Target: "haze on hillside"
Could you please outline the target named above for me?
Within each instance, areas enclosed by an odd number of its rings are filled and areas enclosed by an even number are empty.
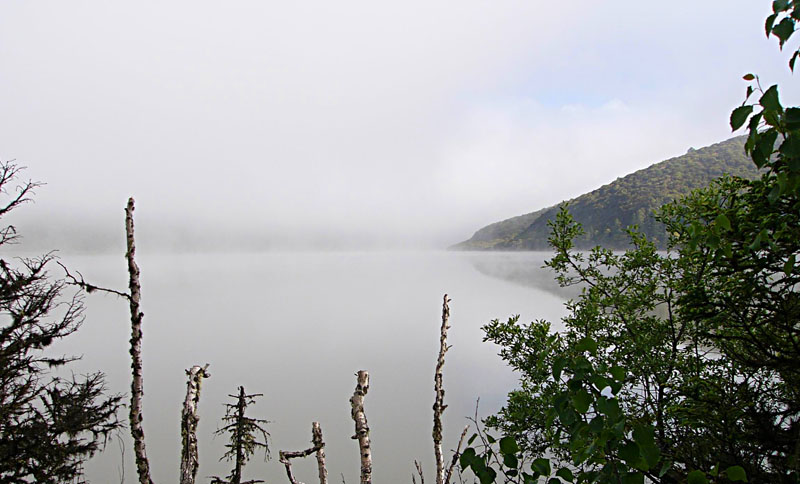
[[[770,6],[745,0],[696,2],[453,2],[230,2],[190,1],[129,5],[105,2],[32,2],[9,0],[0,5],[0,157],[28,166],[28,176],[49,183],[36,194],[37,206],[18,211],[14,220],[29,239],[45,246],[91,251],[122,248],[121,213],[128,196],[135,195],[143,248],[200,249],[300,247],[443,247],[467,238],[477,227],[572,198],[648,165],[730,137],[727,114],[742,101],[745,71],[758,72],[766,84],[780,82],[787,103],[798,93],[786,75],[785,60],[752,19],[765,17]]]

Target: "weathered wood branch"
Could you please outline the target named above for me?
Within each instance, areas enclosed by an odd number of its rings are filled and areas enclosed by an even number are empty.
[[[150,474],[150,468],[146,453],[145,438],[142,423],[143,419],[142,408],[143,387],[141,347],[142,343],[142,326],[143,314],[140,309],[141,286],[139,280],[140,273],[139,268],[135,261],[135,247],[133,214],[134,208],[134,198],[129,198],[125,211],[126,215],[125,220],[127,250],[126,254],[129,276],[129,302],[131,318],[131,328],[130,351],[132,362],[131,406],[129,415],[131,432],[134,442],[134,450],[136,465],[140,484],[153,484]]]
[[[360,453],[361,469],[361,475],[360,480],[361,484],[371,484],[372,480],[372,463],[369,432],[369,428],[364,410],[364,397],[368,393],[369,385],[369,373],[363,369],[357,372],[357,384],[353,395],[350,400],[351,406],[351,415],[355,424],[355,433],[352,437],[352,439],[358,440]]]
[[[317,449],[316,454],[320,484],[328,484],[328,474],[326,466],[326,462],[325,449],[324,451],[325,444],[323,440],[322,431],[319,422],[312,422],[312,442]]]
[[[317,453],[317,459],[319,468],[319,472],[321,484],[327,483],[327,471],[325,468],[324,443],[322,439],[322,434],[320,426],[318,422],[312,422],[312,447],[301,451],[279,451],[279,461],[284,464],[287,476],[291,484],[303,484],[297,481],[293,474],[290,459],[307,457],[313,453]]]
[[[414,464],[418,475],[419,475],[420,479],[420,484],[424,484],[424,476],[422,467],[420,463],[416,460],[414,460]],[[412,482],[416,482],[414,478],[414,475],[412,473]]]
[[[76,277],[70,272],[66,266],[59,261],[55,261],[65,271],[65,275],[68,284],[77,286],[89,293],[96,292],[94,291],[106,292],[130,300],[130,294],[112,289],[93,285],[85,281],[83,275],[78,271],[76,271],[78,277]]]
[[[434,448],[434,454],[436,466],[436,484],[444,484],[445,477],[444,460],[442,450],[442,428],[441,417],[447,406],[444,403],[445,392],[443,386],[443,378],[442,373],[445,360],[445,354],[449,348],[447,345],[447,332],[449,328],[449,320],[450,312],[448,303],[451,302],[446,293],[443,298],[442,313],[442,321],[440,333],[440,347],[434,377],[435,401],[433,405],[433,429],[432,433]]]
[[[199,466],[198,443],[196,433],[199,420],[198,409],[202,379],[210,377],[207,363],[204,367],[194,366],[186,371],[188,378],[186,395],[181,416],[181,426],[182,446],[180,472],[180,484],[194,484]]]
[[[279,451],[279,461],[284,464],[288,479],[291,484],[303,484],[297,480],[293,474],[290,459],[291,458],[287,457],[284,451]]]
[[[466,425],[463,430],[459,440],[458,444],[446,473],[445,476],[444,484],[449,484],[453,474],[453,471],[457,463],[460,456],[460,450],[466,437],[470,425]]]

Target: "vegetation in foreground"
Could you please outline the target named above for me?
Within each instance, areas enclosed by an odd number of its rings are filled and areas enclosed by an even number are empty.
[[[658,253],[656,243],[634,227],[627,232],[632,247],[620,255],[600,246],[583,255],[574,249],[586,232],[563,207],[551,225],[550,243],[557,253],[548,263],[562,285],[582,284],[581,296],[570,302],[565,332],[551,333],[547,321],[520,324],[518,318],[487,324],[485,339],[501,345],[501,357],[521,374],[521,389],[511,393],[504,409],[485,423],[506,435],[498,441],[484,433],[460,456],[462,467],[469,468],[481,482],[511,482],[684,483],[731,482],[800,483],[800,269],[797,264],[800,247],[800,108],[782,106],[777,85],[763,89],[757,77],[749,73],[745,103],[733,111],[730,122],[734,131],[746,125],[745,151],[762,175],[757,180],[726,176],[661,209],[657,218],[667,229],[669,254]],[[767,34],[777,37],[782,48],[800,20],[800,2],[776,0],[765,26]],[[793,69],[800,50],[792,53],[789,67]]]

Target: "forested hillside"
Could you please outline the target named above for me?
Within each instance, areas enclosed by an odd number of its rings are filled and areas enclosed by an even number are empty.
[[[667,239],[664,227],[652,217],[653,212],[664,204],[684,195],[695,189],[707,186],[709,182],[725,173],[746,178],[754,178],[757,172],[753,163],[744,152],[745,137],[738,137],[696,150],[691,149],[684,155],[661,162],[626,176],[567,202],[574,218],[583,225],[586,233],[574,242],[580,249],[598,245],[618,249],[627,247],[628,241],[625,228],[630,225],[636,225],[661,248]],[[560,205],[554,206],[492,224],[480,229],[468,240],[455,245],[451,249],[468,250],[545,250],[549,248],[547,240],[550,233],[547,221],[554,220]]]

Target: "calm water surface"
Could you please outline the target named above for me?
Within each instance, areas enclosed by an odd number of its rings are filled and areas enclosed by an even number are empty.
[[[177,482],[180,446],[179,416],[186,385],[185,368],[209,362],[211,375],[203,386],[199,411],[200,468],[198,482],[208,482],[207,475],[227,476],[231,465],[221,461],[225,439],[211,435],[218,428],[228,396],[242,384],[248,392],[265,394],[251,410],[251,416],[270,420],[272,459],[266,462],[257,455],[246,468],[246,477],[287,483],[277,450],[300,450],[309,447],[311,421],[320,420],[325,438],[331,482],[358,483],[359,459],[349,401],[355,386],[355,371],[368,369],[372,382],[365,406],[371,432],[375,482],[410,482],[414,458],[422,461],[429,481],[433,479],[431,432],[434,371],[444,292],[452,297],[450,343],[445,366],[445,447],[452,450],[479,397],[482,416],[498,410],[517,378],[499,359],[496,347],[482,341],[481,325],[519,313],[524,321],[543,318],[556,323],[564,313],[564,294],[558,291],[548,270],[540,269],[546,253],[338,252],[334,253],[268,253],[192,255],[140,255],[144,320],[144,427],[155,482]],[[85,326],[56,349],[84,356],[72,369],[77,373],[103,369],[112,392],[129,393],[129,322],[126,302],[110,295],[88,294]],[[62,256],[63,262],[96,284],[125,290],[127,283],[125,259],[120,256]],[[124,460],[117,441],[87,465],[87,477],[94,483],[119,482],[124,461],[125,482],[136,482],[131,439],[126,434]],[[305,482],[315,482],[315,460],[293,461],[296,477]]]

